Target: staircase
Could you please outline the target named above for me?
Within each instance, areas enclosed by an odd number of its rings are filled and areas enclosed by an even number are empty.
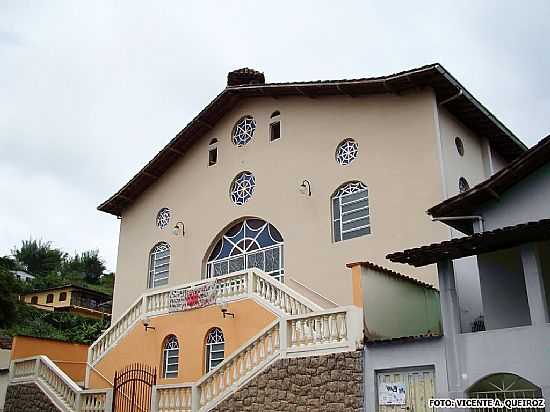
[[[83,390],[69,377],[48,358],[45,356],[36,356],[34,357],[20,359],[13,361],[10,370],[9,384],[13,385],[29,383],[34,383],[45,393],[58,409],[64,412],[111,412],[112,390]]]
[[[258,269],[253,269],[248,271],[238,272],[212,279],[207,279],[174,287],[151,291],[140,296],[129,309],[104,332],[89,348],[88,363],[92,368],[101,360],[134,325],[144,317],[152,317],[168,313],[170,309],[170,293],[177,290],[192,288],[215,281],[216,285],[217,300],[228,302],[245,298],[250,298],[280,316],[303,314],[323,309],[319,305],[302,296],[284,284],[274,279]]]
[[[354,351],[360,347],[363,334],[362,309],[353,306],[324,309],[259,270],[251,270],[215,278],[217,298],[226,302],[246,298],[252,299],[275,313],[278,318],[237,350],[214,369],[195,383],[153,386],[151,412],[201,412],[210,410],[279,359],[320,355],[339,352]],[[35,382],[55,403],[63,412],[111,412],[112,390],[82,390],[52,362],[43,356],[13,361],[10,371],[10,384]],[[143,294],[89,349],[87,379],[90,371],[141,318],[169,313],[170,292],[212,282],[213,278],[202,281]]]

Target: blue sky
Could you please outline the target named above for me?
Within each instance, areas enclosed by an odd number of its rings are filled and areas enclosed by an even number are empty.
[[[7,254],[14,245],[29,237],[46,239],[69,252],[98,248],[112,270],[115,266],[119,221],[98,211],[94,208],[126,182],[225,86],[227,71],[246,66],[263,71],[268,82],[302,80],[353,78],[387,74],[435,62],[440,62],[529,147],[550,132],[550,56],[547,45],[550,34],[550,2],[533,0],[526,2],[488,1],[359,2],[297,1],[264,2],[252,1],[149,2],[141,1],[5,1],[0,2],[0,194],[0,255]]]

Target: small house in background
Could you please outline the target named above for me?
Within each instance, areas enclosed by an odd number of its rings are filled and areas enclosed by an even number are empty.
[[[111,314],[111,296],[104,293],[80,286],[71,284],[67,284],[62,286],[33,291],[20,296],[20,300],[37,308],[50,311],[63,311],[77,314],[86,317],[100,319]]]
[[[12,275],[17,279],[21,281],[28,282],[30,282],[35,279],[35,276],[30,274],[25,271],[21,270],[15,270],[11,271]]]

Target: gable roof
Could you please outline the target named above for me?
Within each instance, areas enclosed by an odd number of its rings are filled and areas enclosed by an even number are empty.
[[[510,164],[486,180],[475,186],[469,190],[450,198],[429,209],[427,213],[433,217],[440,217],[463,216],[472,214],[479,206],[488,201],[498,199],[501,194],[534,172],[541,167],[550,162],[550,134]],[[473,231],[469,222],[453,220],[449,220],[446,223],[454,227],[467,233],[472,233]]]
[[[522,154],[526,149],[525,145],[478,101],[448,72],[439,63],[429,65],[386,76],[356,79],[262,84],[263,75],[250,84],[228,86],[217,96],[146,165],[127,183],[106,201],[98,206],[98,210],[118,216],[183,155],[192,143],[212,129],[218,120],[241,100],[246,98],[270,96],[274,97],[295,96],[317,97],[337,95],[358,96],[389,93],[396,94],[428,87],[434,90],[438,102],[446,107],[461,122],[480,135],[487,137],[494,148],[505,160],[512,161]],[[239,73],[243,74],[247,69],[242,69]]]
[[[112,299],[112,296],[102,292],[86,287],[78,285],[71,283],[62,285],[40,289],[34,289],[28,292],[22,293],[22,296],[24,296],[56,290],[63,289],[70,289],[83,291],[102,297],[106,299]]]

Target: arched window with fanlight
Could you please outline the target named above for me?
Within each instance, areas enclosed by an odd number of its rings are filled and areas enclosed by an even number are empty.
[[[214,368],[221,363],[224,359],[224,337],[223,333],[221,329],[216,327],[209,330],[206,337],[205,358],[206,362],[205,367],[205,371],[208,372]]]
[[[369,234],[371,233],[370,216],[368,189],[364,183],[359,181],[346,183],[338,188],[332,198],[333,236],[335,242],[354,238]]]
[[[270,117],[269,127],[269,131],[270,141],[274,141],[278,140],[281,136],[281,116],[280,111],[276,110],[278,111],[273,112]]]
[[[165,378],[177,378],[178,374],[179,364],[179,343],[177,337],[174,335],[169,335],[165,340],[163,346],[163,366],[162,364],[163,376]]]
[[[170,253],[170,245],[165,242],[158,242],[150,252],[149,259],[149,275],[148,286],[151,288],[167,285],[169,277]]]
[[[211,278],[251,268],[258,268],[266,272],[278,280],[282,282],[284,278],[283,239],[279,231],[271,224],[261,219],[253,218],[248,218],[232,226],[222,234],[212,249],[207,262],[206,277]]]

